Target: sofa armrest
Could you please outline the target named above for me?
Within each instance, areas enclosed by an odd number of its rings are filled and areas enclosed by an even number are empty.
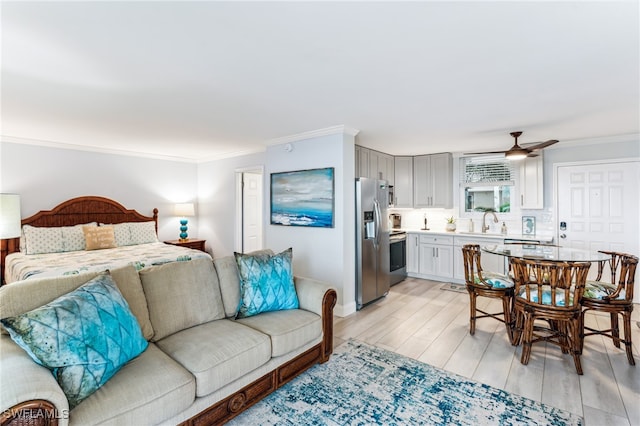
[[[300,308],[317,314],[321,316],[323,315],[323,300],[325,293],[329,290],[335,290],[333,287],[324,282],[304,277],[295,276],[294,280]]]
[[[328,361],[329,357],[333,351],[333,310],[337,301],[337,293],[335,289],[326,283],[308,278],[302,277],[294,277],[294,281],[299,302],[299,308],[321,315],[322,320],[323,338],[321,363]]]
[[[13,424],[52,424],[56,419],[59,426],[64,426],[68,424],[69,412],[68,402],[62,390],[55,379],[50,370],[35,363],[23,349],[13,342],[9,336],[4,335],[0,337],[0,384],[0,422]],[[39,407],[47,411],[35,414]],[[37,421],[33,423],[33,418],[29,421],[28,416],[35,416]]]

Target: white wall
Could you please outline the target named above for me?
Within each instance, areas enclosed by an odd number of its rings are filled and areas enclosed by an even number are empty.
[[[294,270],[296,274],[328,282],[337,288],[338,300],[335,312],[339,317],[355,312],[355,292],[354,181],[355,174],[354,159],[355,146],[354,137],[344,134],[337,134],[303,140],[291,143],[293,148],[289,153],[282,144],[267,148],[265,174],[265,246],[279,252],[289,247],[293,247]],[[334,228],[320,228],[290,227],[270,224],[270,173],[319,168],[335,167],[335,207]]]
[[[177,239],[179,232],[179,219],[173,216],[173,204],[177,202],[195,202],[197,198],[197,165],[192,163],[56,148],[4,142],[0,142],[0,192],[13,192],[21,195],[21,214],[24,219],[40,210],[53,208],[60,203],[74,197],[91,195],[110,198],[130,209],[134,209],[145,215],[152,216],[154,207],[159,209],[159,240]],[[199,221],[195,217],[189,219],[189,235],[195,237]]]
[[[265,162],[265,152],[220,160],[199,164],[198,169],[199,228],[198,233],[199,237],[207,240],[206,244],[216,258],[233,254],[235,245],[235,230],[237,225],[236,208],[237,197],[235,177],[238,170],[249,168],[258,168],[263,166]]]

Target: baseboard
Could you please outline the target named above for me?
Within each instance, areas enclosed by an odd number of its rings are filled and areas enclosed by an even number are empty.
[[[353,301],[347,304],[336,304],[335,308],[334,309],[334,315],[340,317],[345,317],[352,314],[356,312],[356,305],[355,301]]]

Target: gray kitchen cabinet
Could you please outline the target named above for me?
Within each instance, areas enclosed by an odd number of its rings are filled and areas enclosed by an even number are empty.
[[[520,181],[519,185],[520,191],[520,205],[521,209],[544,209],[543,174],[543,155],[541,151],[537,157],[526,157],[520,164]]]
[[[462,236],[456,235],[454,238],[454,247],[453,274],[454,282],[465,283],[464,268],[464,264],[461,247],[468,244],[477,244],[481,247],[488,245],[494,245],[503,244],[505,240],[491,237]],[[503,274],[505,273],[506,258],[503,256],[482,252],[481,255],[481,263],[483,270]]]
[[[370,177],[369,170],[369,156],[370,150],[366,148],[356,145],[355,148],[355,171],[356,177]]]
[[[452,195],[453,189],[453,161],[451,153],[436,154],[417,156],[413,157],[413,182],[414,198],[413,207],[420,208],[429,208],[433,207],[444,208],[453,208],[453,199]]]
[[[417,274],[419,271],[419,234],[415,233],[407,233],[406,258],[406,266],[407,274]]]
[[[413,157],[409,156],[396,156],[394,159],[395,165],[394,206],[398,208],[410,208],[414,207],[413,190],[414,175],[413,168]]]
[[[363,177],[386,180],[388,184],[393,185],[395,177],[394,174],[394,163],[393,156],[357,145],[355,147],[355,167],[356,177]]]
[[[453,263],[454,259],[453,248],[453,237],[436,235],[420,235],[419,246],[419,275],[426,278],[446,281],[451,279],[453,275]]]

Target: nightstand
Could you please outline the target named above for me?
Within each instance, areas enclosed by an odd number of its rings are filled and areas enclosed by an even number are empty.
[[[179,246],[186,247],[198,250],[205,252],[205,240],[199,239],[187,239],[186,241],[176,240],[164,241],[164,243]]]

